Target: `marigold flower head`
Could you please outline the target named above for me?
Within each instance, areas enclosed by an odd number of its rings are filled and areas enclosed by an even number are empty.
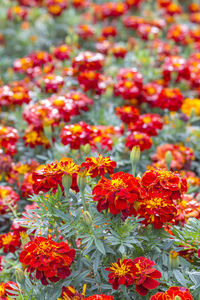
[[[18,131],[14,128],[6,126],[0,125],[0,145],[4,150],[6,154],[13,155],[17,152],[16,145],[19,139]]]
[[[175,42],[180,44],[184,46],[185,45],[190,44],[192,40],[191,39],[191,34],[189,28],[186,24],[174,24],[170,26],[167,33],[167,37],[169,40],[173,40]]]
[[[175,71],[177,75],[176,80],[177,82],[181,80],[182,79],[189,80],[190,78],[190,73],[189,66],[187,62],[183,57],[179,56],[169,56],[171,57],[166,57],[164,63],[162,67],[163,73],[163,77],[166,82],[169,82],[171,79],[172,73],[173,75]]]
[[[19,259],[26,269],[31,274],[36,270],[36,278],[41,281],[44,286],[49,284],[48,280],[51,282],[56,282],[69,276],[71,272],[69,268],[74,259],[76,254],[75,250],[70,248],[66,242],[54,242],[51,237],[46,238],[42,237],[37,237],[29,242],[24,246],[24,250],[20,254]]]
[[[190,195],[184,194],[182,197],[182,199],[179,204],[178,202],[177,209],[178,212],[175,218],[176,223],[181,222],[182,225],[184,225],[187,221],[190,218],[194,218],[199,219],[200,217],[200,206],[199,202]]]
[[[94,70],[96,71],[101,70],[104,64],[105,58],[103,54],[99,53],[95,53],[88,51],[84,51],[86,52],[81,52],[73,59],[72,66],[73,68],[77,69],[77,71],[81,72],[87,70]]]
[[[45,75],[38,80],[37,82],[37,86],[40,87],[41,90],[46,93],[55,93],[59,91],[63,86],[64,84],[64,80],[62,76],[51,73],[50,73],[46,75]]]
[[[200,99],[195,99],[187,98],[185,99],[184,99],[181,109],[182,112],[188,116],[190,116],[193,110],[197,116],[200,116]]]
[[[147,258],[143,257],[137,257],[133,261],[137,269],[135,275],[136,279],[135,284],[136,282],[136,290],[139,295],[144,296],[148,293],[148,290],[152,290],[158,287],[159,286],[159,282],[155,279],[157,279],[161,278],[161,273],[157,270],[154,268],[155,264],[154,262]]]
[[[127,7],[125,3],[121,2],[116,2],[118,3],[112,2],[108,2],[104,3],[99,6],[101,19],[110,18],[112,17],[113,18],[119,17],[124,14],[127,10]]]
[[[60,16],[64,9],[65,10],[67,8],[68,4],[68,0],[47,0],[46,4],[49,15],[50,14],[55,17]]]
[[[62,291],[61,298],[56,299],[58,300],[84,300],[85,298],[85,297],[84,293],[79,293],[73,286],[70,286],[66,287],[62,287]]]
[[[119,287],[119,285],[126,285],[127,287],[134,284],[136,278],[135,275],[137,268],[134,263],[131,259],[125,259],[122,261],[121,259],[117,259],[117,262],[115,263],[111,263],[111,267],[105,269],[110,272],[108,276],[109,280],[109,283],[111,283],[113,288],[113,289],[117,290]]]
[[[116,114],[120,116],[120,118],[123,122],[128,124],[133,122],[134,123],[138,120],[139,116],[139,110],[133,106],[124,106],[120,107],[117,107],[116,110]]]
[[[97,158],[93,157],[87,158],[89,157],[87,157],[85,162],[81,164],[81,167],[83,167],[87,169],[90,173],[90,175],[93,179],[94,178],[98,176],[103,176],[107,173],[110,174],[114,173],[114,169],[116,168],[116,162],[110,160],[110,157],[103,157],[100,153]]]
[[[105,294],[101,294],[99,295],[93,295],[86,298],[83,299],[85,300],[114,300],[113,296],[103,295]]]
[[[114,92],[115,96],[120,96],[125,100],[134,99],[132,98],[137,98],[139,95],[139,91],[138,87],[134,81],[128,80],[121,80],[115,84],[114,88]]]
[[[167,299],[173,300],[177,299],[184,300],[193,300],[193,298],[188,289],[184,287],[171,287],[165,292],[159,292],[157,293],[153,296],[151,296],[150,300],[169,300]]]
[[[143,198],[143,199],[138,202],[137,203],[137,213],[141,218],[145,218],[141,222],[147,226],[149,224],[153,224],[154,228],[157,229],[161,229],[165,223],[172,222],[172,221],[177,215],[177,210],[176,206],[173,201],[173,200],[164,198],[157,196],[151,196],[147,194]]]
[[[129,129],[132,131],[142,132],[147,134],[150,136],[154,136],[158,135],[158,133],[157,131],[162,129],[163,125],[163,120],[161,116],[157,114],[152,114],[148,113],[150,114],[144,114],[139,116],[138,120],[135,121],[137,122],[131,122],[129,125]]]
[[[141,97],[143,102],[147,102],[149,105],[153,107],[157,105],[157,101],[160,94],[163,88],[162,85],[154,82],[150,82],[150,83],[145,84],[141,93]]]
[[[141,179],[141,183],[147,190],[150,195],[153,195],[164,198],[168,198],[174,200],[180,199],[183,194],[187,192],[187,187],[188,189],[186,178],[180,176],[180,174],[176,172],[173,172],[160,169],[153,169],[153,168],[145,172]]]
[[[117,74],[117,79],[118,81],[123,80],[121,81],[128,80],[133,81],[137,86],[140,90],[143,86],[143,75],[135,68],[121,68]]]
[[[94,35],[94,30],[92,25],[86,24],[82,24],[78,25],[78,26],[75,31],[76,31],[79,36],[83,39],[89,39],[93,37]]]
[[[111,179],[102,178],[97,184],[94,188],[92,192],[94,196],[93,200],[98,202],[97,206],[97,210],[100,212],[105,209],[109,209],[111,214],[119,214],[121,211],[124,216],[135,214],[134,202],[138,200],[143,192],[139,182],[133,175],[127,174],[123,172],[119,172],[111,175]]]
[[[177,88],[164,88],[161,92],[157,100],[156,105],[162,109],[167,109],[170,111],[178,111],[181,107],[183,103],[183,96],[179,89]]]
[[[10,233],[0,234],[0,249],[3,248],[4,253],[10,253],[8,252],[14,253],[21,245],[20,237],[18,233],[16,232],[8,232]]]
[[[66,60],[70,58],[71,49],[68,45],[64,44],[63,44],[59,46],[54,49],[53,54],[57,59],[62,61]]]
[[[145,150],[150,149],[153,143],[153,142],[149,135],[145,133],[136,131],[135,131],[128,135],[127,139],[126,137],[126,142],[125,144],[131,151],[134,146],[139,146],[141,152]]]

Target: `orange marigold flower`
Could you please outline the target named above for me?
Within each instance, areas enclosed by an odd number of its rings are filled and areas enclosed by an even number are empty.
[[[141,222],[147,226],[149,224],[153,224],[154,228],[156,229],[160,229],[162,228],[164,223],[171,222],[176,215],[177,215],[177,211],[176,206],[173,201],[173,200],[166,198],[162,199],[164,198],[157,196],[151,196],[147,194],[144,198],[137,203],[137,213],[141,218],[145,218]]]
[[[111,282],[113,289],[117,290],[119,287],[119,285],[127,285],[125,286],[133,285],[136,279],[135,274],[137,270],[137,268],[132,259],[125,259],[122,261],[121,259],[117,259],[117,262],[115,263],[111,263],[111,267],[105,269],[110,272],[108,276],[109,280],[109,282],[110,284]]]
[[[135,273],[135,277],[136,279],[135,284],[136,282],[136,290],[139,295],[144,296],[148,293],[148,290],[150,290],[154,289],[158,287],[159,283],[156,279],[162,278],[161,277],[161,273],[157,270],[154,268],[155,264],[153,261],[144,257],[137,257],[133,261],[137,269]]]
[[[0,283],[0,299],[2,300],[6,300],[11,299],[10,296],[12,296],[12,299],[16,300],[19,297],[17,297],[19,293],[19,287],[15,282],[9,281],[5,283],[3,282]]]
[[[124,216],[131,215],[135,212],[134,205],[135,201],[139,199],[141,194],[143,191],[138,180],[131,174],[127,174],[123,172],[119,172],[111,175],[111,179],[102,178],[97,184],[94,188],[92,192],[94,196],[93,200],[98,202],[97,206],[97,210],[100,212],[105,209],[109,209],[111,214],[119,214],[121,211]]]
[[[188,289],[184,287],[171,287],[165,292],[159,292],[152,296],[151,296],[150,300],[169,300],[167,299],[173,300],[177,299],[184,300],[193,300],[193,298]]]
[[[18,233],[12,232],[8,232],[10,233],[1,234],[0,237],[0,249],[3,248],[4,253],[8,253],[9,252],[14,253],[21,245],[20,237]]]
[[[153,169],[153,168],[145,172],[141,179],[141,184],[146,188],[150,195],[152,195],[164,198],[169,198],[173,200],[176,200],[181,198],[182,194],[186,193],[188,187],[186,178],[182,178],[179,173],[158,169]]]
[[[111,174],[114,173],[114,169],[116,168],[116,162],[110,160],[110,157],[103,157],[100,153],[97,158],[93,157],[87,158],[89,157],[87,157],[85,162],[81,164],[81,167],[85,167],[90,173],[92,178],[94,178],[98,176],[103,176],[107,173]]]
[[[182,222],[181,223],[183,226],[187,221],[189,218],[193,218],[200,219],[200,203],[196,200],[190,195],[184,194],[181,201],[177,206],[178,213],[177,214],[175,219],[176,223]]]
[[[70,249],[69,245],[65,242],[54,242],[51,237],[46,238],[42,237],[36,237],[35,239],[29,242],[24,246],[24,250],[20,253],[19,260],[24,266],[31,274],[36,270],[36,278],[41,281],[44,286],[49,284],[48,280],[51,282],[56,282],[69,276],[71,272],[69,268],[71,264],[74,260],[76,252],[74,249]]]

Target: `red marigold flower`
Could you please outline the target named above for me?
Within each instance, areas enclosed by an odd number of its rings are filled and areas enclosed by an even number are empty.
[[[129,135],[128,136],[126,140],[126,147],[128,147],[131,151],[134,146],[139,146],[141,151],[147,150],[147,149],[151,148],[152,144],[153,143],[151,138],[145,133],[134,131],[136,132],[133,132]]]
[[[124,58],[126,56],[127,52],[127,48],[121,45],[115,44],[110,48],[110,52],[117,58]]]
[[[50,14],[56,17],[60,15],[63,11],[63,10],[67,8],[68,4],[68,0],[47,0],[47,3],[46,3],[48,11]]]
[[[57,59],[63,61],[70,58],[71,49],[68,45],[64,44],[63,44],[59,46],[54,49],[53,54]]]
[[[147,134],[150,136],[154,136],[158,135],[158,133],[157,131],[162,129],[163,125],[163,120],[161,116],[157,114],[144,114],[139,116],[138,121],[137,119],[135,123],[134,121],[129,124],[129,129],[132,131],[142,132]]]
[[[43,92],[48,93],[55,93],[62,88],[64,84],[64,80],[62,76],[58,75],[52,74],[49,73],[41,78],[37,81],[37,84]]]
[[[88,111],[93,104],[93,100],[86,95],[86,94],[78,92],[79,91],[70,91],[69,93],[65,94],[65,96],[67,99],[71,99],[76,108],[78,113],[80,113],[80,110],[87,111]]]
[[[181,14],[182,12],[182,7],[180,5],[173,2],[172,2],[165,8],[166,14],[167,14],[171,16],[178,15],[176,14]]]
[[[69,286],[67,287],[62,287],[62,291],[61,298],[56,299],[59,300],[84,300],[85,298],[84,293],[79,293],[78,290],[77,292],[73,286]]]
[[[117,290],[119,287],[119,285],[127,285],[125,286],[133,285],[135,281],[136,277],[135,274],[137,270],[137,268],[135,264],[132,259],[125,259],[122,261],[121,259],[117,259],[117,262],[115,263],[111,263],[111,267],[105,269],[110,272],[112,272],[108,274],[109,282],[110,283],[112,284],[113,289]]]
[[[20,253],[19,260],[24,266],[31,274],[36,270],[36,278],[41,281],[42,284],[45,285],[49,284],[48,280],[51,282],[56,282],[69,276],[71,272],[69,268],[71,264],[74,260],[76,253],[74,249],[70,249],[69,245],[65,242],[54,242],[51,237],[46,238],[42,237],[36,237],[35,239],[29,242],[24,246],[24,250]]]
[[[161,91],[162,91],[163,87],[162,85],[154,82],[150,82],[150,83],[145,84],[141,93],[141,98],[143,102],[147,102],[149,105],[153,107],[156,106],[157,102],[159,96]]]
[[[134,204],[140,197],[143,191],[138,180],[132,175],[123,172],[119,172],[111,175],[111,179],[102,178],[97,184],[94,188],[92,193],[94,196],[93,200],[98,202],[97,206],[97,210],[100,212],[105,209],[109,209],[111,214],[119,214],[121,211],[123,215],[131,215],[135,213]]]
[[[20,237],[18,233],[12,232],[8,232],[10,233],[1,234],[0,237],[0,249],[3,248],[4,253],[8,253],[9,252],[14,253],[21,245]]]
[[[152,296],[151,296],[150,300],[169,300],[167,299],[173,300],[177,299],[184,300],[193,300],[193,298],[188,289],[184,287],[171,287],[165,292],[159,292]]]
[[[132,7],[139,8],[139,7],[142,3],[143,2],[145,1],[143,0],[126,0],[126,5],[127,3],[128,7]]]
[[[156,280],[154,279],[158,279],[161,278],[161,273],[152,266],[155,266],[155,263],[149,259],[148,259],[144,257],[137,257],[133,261],[137,269],[135,273],[135,276],[136,290],[139,295],[144,296],[148,293],[148,290],[151,290],[156,288],[159,286],[159,282]]]
[[[160,32],[160,29],[156,26],[154,26],[150,24],[139,24],[138,28],[137,29],[137,33],[143,40],[147,40],[151,37],[152,39],[156,39],[158,36]]]
[[[103,65],[104,65],[105,59],[104,55],[100,53],[95,53],[88,51],[84,51],[86,52],[81,52],[74,58],[72,62],[72,67],[76,69],[77,69],[78,72],[82,72],[86,70],[93,70],[97,71],[102,69]]]
[[[178,203],[177,208],[178,212],[176,216],[175,221],[176,223],[181,222],[182,225],[184,225],[187,221],[189,218],[193,218],[200,219],[200,204],[194,197],[190,195],[184,194],[180,203]]]
[[[103,295],[105,294],[102,294],[98,295],[94,295],[87,297],[89,298],[84,298],[84,300],[114,300],[113,296]]]
[[[83,167],[87,169],[90,173],[92,178],[94,178],[98,176],[103,176],[107,173],[110,174],[114,173],[114,169],[116,168],[116,162],[110,160],[110,157],[103,157],[100,153],[97,158],[93,157],[87,157],[85,162],[81,164],[81,167]]]
[[[186,193],[188,187],[186,178],[180,176],[177,172],[173,172],[159,169],[153,169],[153,168],[145,172],[141,179],[141,183],[148,191],[150,195],[153,195],[166,198],[169,198],[173,200],[176,200],[181,198],[182,194]]]
[[[9,186],[0,186],[0,215],[2,215],[6,213],[11,210],[11,208],[17,207],[17,203],[19,200],[19,195]]]
[[[127,10],[127,7],[125,3],[121,2],[116,2],[118,3],[112,2],[107,2],[105,3],[104,3],[99,6],[101,18],[103,19],[107,18],[112,17],[114,18],[119,17],[124,14]]]
[[[40,166],[40,169],[32,173],[32,180],[33,180],[35,184],[33,186],[34,193],[38,194],[41,190],[45,193],[51,189],[54,194],[57,190],[59,184],[62,190],[64,189],[62,183],[62,176],[65,175],[71,175],[73,180],[71,188],[75,189],[76,191],[77,187],[77,186],[74,180],[76,181],[76,176],[79,170],[79,166],[72,162],[74,161],[70,158],[63,158],[65,159],[61,159],[59,163],[56,161],[50,164],[48,164],[44,166]]]
[[[125,80],[132,81],[136,84],[139,89],[141,89],[143,86],[143,75],[141,73],[140,74],[136,68],[121,68],[117,74],[117,80],[120,81],[122,80],[123,81]]]
[[[16,21],[15,22],[19,20],[19,19],[25,21],[28,15],[28,11],[27,8],[26,8],[19,6],[12,6],[14,7],[10,7],[7,14],[7,18],[12,21]]]
[[[125,123],[129,124],[130,123],[135,123],[135,121],[137,121],[139,117],[139,110],[133,106],[123,106],[121,107],[117,107],[116,110],[116,114],[119,115],[121,120]]]
[[[94,30],[92,25],[86,24],[82,24],[78,25],[78,26],[76,30],[75,30],[79,36],[83,39],[89,39],[93,37],[94,35]]]
[[[2,300],[6,300],[11,299],[10,296],[16,296],[14,299],[13,297],[11,298],[16,300],[18,297],[19,291],[19,287],[15,282],[9,281],[5,283],[3,282],[0,283],[0,299]]]
[[[34,148],[39,145],[44,146],[46,149],[50,147],[50,144],[47,138],[44,134],[43,129],[36,127],[35,129],[34,126],[28,126],[24,133],[23,139],[25,143],[25,146],[30,146],[30,148]]]
[[[13,155],[17,152],[16,145],[19,139],[18,131],[14,128],[6,126],[0,125],[0,145],[4,150],[6,154]]]
[[[118,33],[116,28],[113,26],[107,26],[103,28],[101,32],[102,36],[106,38],[111,37],[109,36],[115,37],[117,34]]]
[[[179,81],[181,79],[189,80],[190,78],[190,72],[189,67],[187,62],[183,57],[179,56],[169,56],[171,57],[166,57],[164,63],[162,67],[163,71],[163,77],[166,82],[169,82],[171,79],[171,75],[175,73],[176,75],[177,73],[176,80],[177,81]]]
[[[180,43],[182,45],[186,45],[190,43],[191,43],[191,39],[190,35],[191,35],[189,28],[186,24],[172,24],[168,30],[167,34],[167,38],[176,42],[176,43]]]
[[[145,224],[146,227],[149,224],[153,224],[154,228],[157,229],[161,229],[165,223],[171,222],[177,214],[177,209],[175,203],[171,199],[159,197],[160,196],[153,196],[146,194],[142,199],[137,202],[137,215],[144,219],[141,223]]]
[[[162,109],[167,109],[171,111],[177,111],[181,108],[184,99],[182,94],[179,89],[175,88],[164,88],[161,92],[157,101],[156,106],[160,107]]]
[[[139,90],[135,82],[128,80],[122,80],[118,82],[117,82],[114,87],[114,92],[115,96],[120,96],[124,99],[126,100],[136,98],[139,96]]]

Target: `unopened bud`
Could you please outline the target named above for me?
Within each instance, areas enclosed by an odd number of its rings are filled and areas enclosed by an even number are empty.
[[[72,176],[70,175],[65,174],[64,176],[63,174],[62,180],[62,184],[65,190],[65,191],[69,191],[70,188],[72,184]]]
[[[174,251],[172,251],[170,252],[169,263],[172,269],[177,269],[179,266],[179,256],[178,252]]]
[[[84,192],[85,188],[87,184],[87,171],[85,172],[86,171],[82,171],[80,170],[77,177],[77,184],[81,192]]]
[[[140,158],[140,147],[138,146],[134,146],[132,149],[131,153],[130,154],[130,159],[133,164],[137,164]]]
[[[24,247],[29,241],[30,243],[30,239],[27,233],[22,231],[20,234],[21,242]]]
[[[83,214],[83,219],[85,223],[85,224],[90,225],[92,224],[92,218],[89,212],[88,211],[84,211]]]
[[[172,158],[172,154],[171,151],[167,151],[165,157],[165,161],[167,165],[168,169],[170,169],[171,164],[173,156]]]
[[[15,270],[15,274],[16,280],[18,283],[23,283],[25,281],[25,277],[24,273],[20,268],[16,268]]]

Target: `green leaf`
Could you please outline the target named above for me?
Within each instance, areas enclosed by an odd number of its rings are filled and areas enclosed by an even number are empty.
[[[95,239],[95,244],[99,252],[101,252],[104,256],[106,254],[105,251],[104,245],[102,241],[98,239]]]

